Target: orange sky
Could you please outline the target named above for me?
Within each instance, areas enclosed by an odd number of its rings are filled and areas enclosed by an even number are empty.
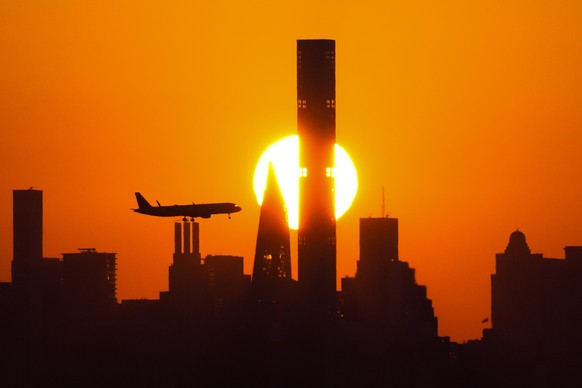
[[[135,190],[163,204],[224,201],[236,202],[244,208],[230,220],[223,216],[201,221],[201,253],[244,255],[246,273],[251,272],[259,210],[251,184],[256,161],[269,144],[296,131],[295,40],[303,38],[337,39],[337,139],[351,155],[360,173],[360,190],[352,208],[338,223],[338,274],[353,275],[358,254],[358,218],[381,215],[381,186],[385,187],[388,212],[400,220],[400,255],[416,269],[418,283],[425,284],[439,320],[439,333],[460,341],[481,336],[481,320],[490,315],[490,275],[494,270],[494,253],[504,251],[510,233],[517,227],[525,232],[532,251],[559,258],[565,245],[582,245],[582,152],[582,1],[566,1],[316,1],[271,2],[261,1],[203,3],[188,1],[0,1],[0,219],[0,281],[9,281],[12,252],[12,190],[33,186],[44,191],[44,256],[54,258],[83,246],[118,253],[119,298],[156,298],[159,290],[167,290],[167,268],[171,261],[173,220],[133,214]]]

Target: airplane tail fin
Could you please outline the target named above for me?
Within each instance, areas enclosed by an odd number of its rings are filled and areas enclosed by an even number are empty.
[[[140,209],[152,207],[146,199],[142,196],[140,192],[136,192],[135,194],[137,201],[139,210]]]

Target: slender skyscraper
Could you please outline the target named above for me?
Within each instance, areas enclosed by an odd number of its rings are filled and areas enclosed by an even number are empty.
[[[12,280],[15,287],[28,288],[39,281],[37,272],[40,271],[40,267],[43,255],[43,192],[39,190],[13,190],[13,217],[14,237],[12,271]]]
[[[43,235],[43,192],[39,190],[13,190],[13,215],[14,237],[14,260],[19,261],[32,261],[42,259],[43,255],[42,251]]]
[[[299,284],[311,302],[322,307],[330,307],[334,303],[336,287],[336,229],[333,168],[334,164],[335,126],[335,40],[297,40],[297,88],[298,110],[299,159],[301,171],[300,184],[298,246],[298,278]]]

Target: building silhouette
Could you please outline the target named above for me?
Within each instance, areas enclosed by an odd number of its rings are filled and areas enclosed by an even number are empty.
[[[116,253],[97,252],[95,248],[81,248],[79,253],[63,253],[62,266],[62,286],[63,300],[65,308],[76,313],[89,311],[94,312],[111,308],[117,304],[116,288]]]
[[[175,303],[190,304],[200,304],[207,287],[207,274],[202,262],[201,255],[199,251],[199,224],[196,222],[186,222],[180,223],[178,222],[174,224],[174,246],[173,261],[169,268],[169,291],[168,295]]]
[[[31,190],[13,190],[13,230],[14,228],[13,240],[12,283],[16,289],[29,289],[37,287],[41,277],[41,263],[43,256],[43,191],[30,189]]]
[[[230,317],[232,312],[240,313],[240,309],[244,307],[242,300],[248,296],[250,281],[250,276],[243,273],[243,258],[239,256],[223,255],[208,255],[203,259],[200,253],[199,222],[174,223],[174,247],[173,260],[169,268],[169,290],[160,292],[160,302],[174,312],[179,312],[183,320],[184,314],[211,320]],[[135,306],[142,305],[147,309],[151,309],[152,303],[140,301],[126,302]]]
[[[531,253],[524,234],[517,229],[511,234],[505,252],[496,255],[496,272],[491,277],[492,315],[492,328],[495,335],[516,348],[526,350],[530,357],[543,353],[545,357],[554,356],[577,353],[582,345],[582,265],[582,246],[566,246],[564,259],[544,258],[542,254]]]
[[[292,282],[290,246],[290,240],[287,213],[282,194],[272,164],[270,164],[268,174],[267,181],[260,212],[254,261],[253,265],[252,282],[253,290],[256,299],[265,302],[274,300],[278,289],[288,282]]]
[[[231,255],[207,255],[204,260],[204,264],[207,270],[208,278],[208,287],[209,295],[211,299],[212,313],[215,319],[222,321],[233,321],[245,314],[248,307],[247,302],[249,295],[249,291],[251,276],[245,274],[243,269],[244,263],[243,257]]]
[[[298,271],[298,281],[308,301],[319,309],[330,309],[334,303],[336,295],[336,230],[334,184],[334,149],[336,140],[335,131],[335,40],[297,40],[297,90],[298,112],[299,160],[301,172],[299,183]]]
[[[117,303],[116,294],[116,253],[98,253],[94,248],[82,249],[80,253],[64,253],[61,258],[43,258],[43,192],[39,190],[13,190],[14,255],[12,267],[14,294],[16,299],[16,310],[31,320],[44,319],[55,319],[66,310],[67,313],[90,312],[111,308]]]
[[[446,361],[446,348],[437,332],[437,322],[431,300],[427,296],[426,287],[417,284],[414,271],[407,262],[401,261],[398,256],[398,218],[360,218],[360,256],[355,277],[342,278],[341,312],[350,330],[353,343],[357,344],[358,351],[350,354],[350,369],[356,373],[359,383],[363,386],[438,386],[442,378],[437,371],[439,365]]]
[[[344,310],[347,319],[357,324],[360,338],[378,343],[383,342],[394,344],[399,343],[407,344],[424,342],[428,343],[438,341],[437,322],[431,300],[427,298],[426,286],[417,285],[414,271],[408,263],[398,259],[398,218],[360,218],[360,259],[357,263],[357,272],[355,278],[342,278]]]
[[[540,253],[532,253],[523,232],[516,230],[510,234],[509,241],[504,252],[495,255],[495,273],[491,275],[491,328],[483,330],[483,339],[471,341],[459,347],[459,359],[463,363],[459,374],[466,386],[501,387],[582,387],[582,356],[580,352],[582,346],[582,246],[565,246],[565,259],[546,258]]]
[[[43,191],[31,189],[25,190],[13,190],[13,222],[14,236],[12,271],[12,282],[18,308],[25,310],[29,319],[34,320],[40,316],[54,314],[56,306],[60,303],[62,274],[61,261],[56,258],[43,258]]]
[[[398,261],[399,257],[398,248],[398,218],[385,217],[375,218],[360,218],[360,261],[367,263],[374,263],[379,266],[381,262],[390,261]]]

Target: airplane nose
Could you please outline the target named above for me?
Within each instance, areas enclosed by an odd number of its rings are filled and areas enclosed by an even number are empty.
[[[235,206],[235,211],[238,212],[242,210],[243,209],[239,206]]]

